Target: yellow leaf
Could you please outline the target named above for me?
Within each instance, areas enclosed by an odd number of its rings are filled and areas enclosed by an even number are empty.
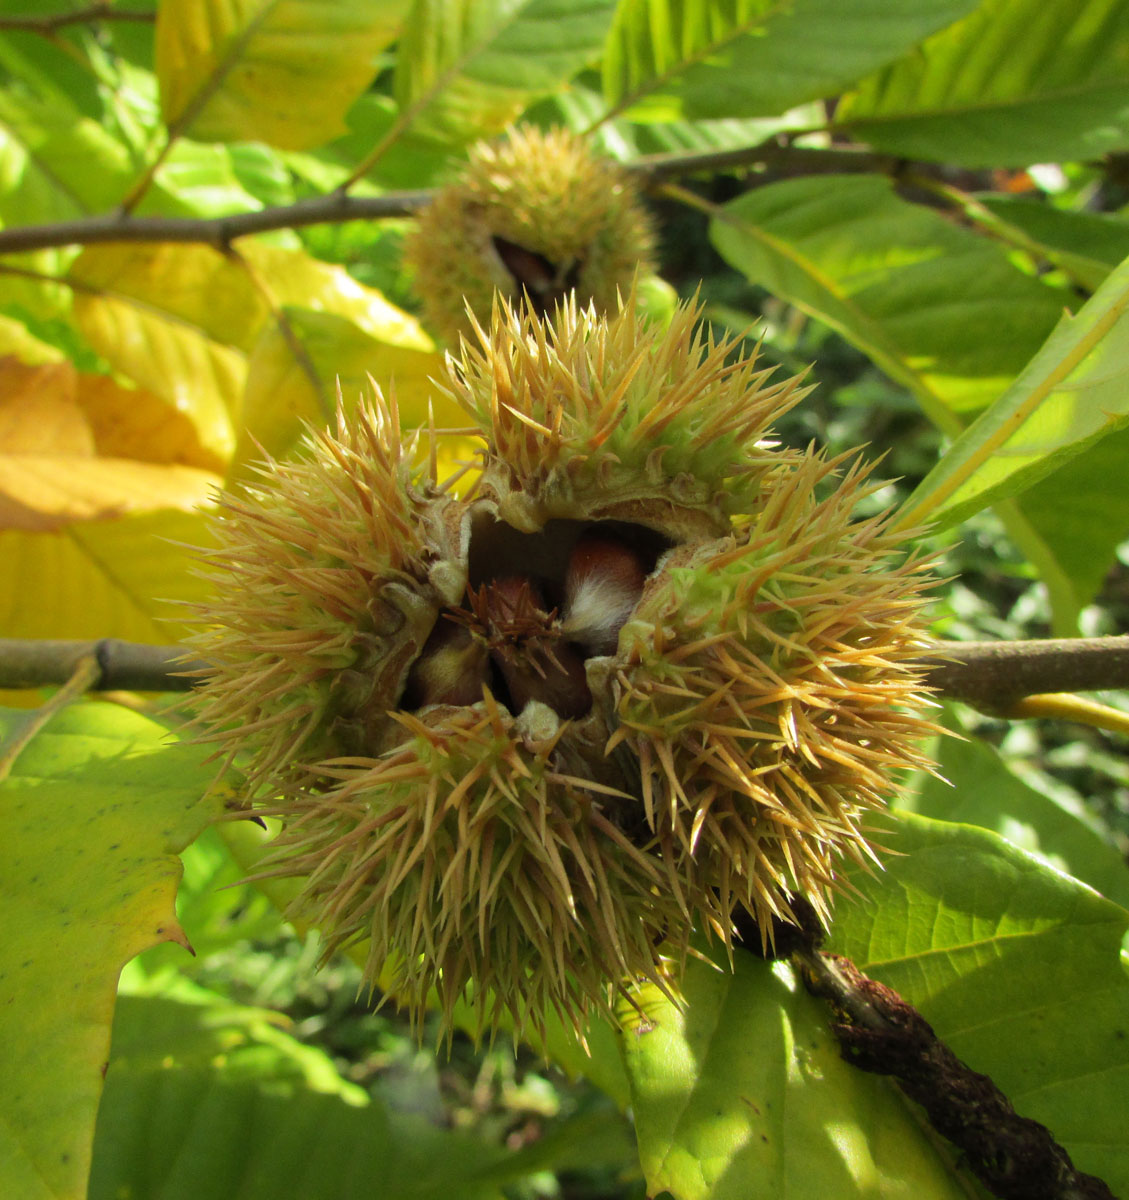
[[[211,541],[204,513],[161,510],[103,520],[71,523],[51,532],[0,531],[0,627],[8,637],[94,639],[103,637],[162,644],[181,642],[189,631],[182,604],[204,601],[212,589],[192,573],[194,561],[188,546],[207,546]]]
[[[21,322],[9,316],[0,314],[0,355],[14,355],[22,361],[31,364],[37,364],[62,361],[65,357],[62,351],[38,338]]]
[[[131,459],[149,463],[180,464],[218,473],[223,471],[223,461],[203,448],[190,421],[147,390],[128,388],[107,376],[78,372],[68,361],[33,366],[9,356],[0,359],[0,455],[27,454],[79,455]]]
[[[427,423],[427,400],[434,396],[443,411],[438,423],[465,423],[465,415],[455,417],[451,403],[437,396],[430,379],[440,371],[442,361],[437,353],[377,340],[348,319],[329,312],[293,309],[286,312],[291,338],[276,327],[266,329],[251,357],[243,411],[246,433],[239,443],[232,466],[237,467],[261,457],[263,450],[276,457],[286,454],[302,433],[303,424],[324,425],[334,412],[338,382],[347,408],[352,407],[361,395],[371,393],[370,375],[384,391],[395,394],[401,406],[406,427]],[[302,358],[294,355],[293,339],[302,346]]]
[[[224,461],[230,456],[235,442],[234,428],[247,369],[241,341],[249,345],[270,310],[239,265],[204,246],[142,245],[88,247],[73,265],[67,279],[75,286],[75,320],[88,341],[114,368],[190,420],[204,449]]]
[[[75,369],[68,363],[62,362],[35,367],[26,365],[11,357],[0,359],[0,466],[6,467],[4,460],[14,455],[53,453],[65,456],[93,456],[95,443],[92,430],[75,398]],[[6,490],[6,471],[0,475],[0,492]]]
[[[396,37],[408,0],[199,0],[165,0],[158,8],[155,55],[164,119],[179,134],[188,134],[200,141],[260,140],[284,149],[297,150],[325,144],[346,131],[345,114],[376,76],[377,56]]]
[[[179,463],[124,456],[132,443],[153,431],[153,446],[138,445],[135,452],[165,459],[202,454],[190,425],[143,392],[128,392],[108,379],[79,373],[68,363],[29,366],[10,359],[0,360],[0,627],[11,637],[95,638],[109,636],[151,642],[179,641],[184,635],[183,614],[164,601],[196,601],[208,592],[191,573],[192,555],[176,541],[204,546],[209,540],[200,506],[209,504],[220,480],[217,473]],[[128,425],[130,403],[138,416],[138,426]]]

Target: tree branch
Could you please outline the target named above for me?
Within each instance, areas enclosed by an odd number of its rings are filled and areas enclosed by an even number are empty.
[[[22,15],[0,16],[0,31],[26,31],[49,37],[66,25],[106,20],[113,20],[149,23],[155,21],[155,11],[122,9],[109,2],[98,2],[84,8],[48,15]]]
[[[235,238],[286,228],[296,228],[317,224],[409,216],[431,201],[432,191],[393,192],[377,197],[354,198],[339,190],[286,205],[216,218],[135,217],[124,211],[47,224],[20,226],[0,230],[0,254],[97,243],[147,241],[201,243],[224,251]],[[639,176],[644,188],[658,188],[664,181],[703,173],[757,166],[770,169],[765,181],[778,177],[776,172],[791,173],[896,171],[898,159],[850,147],[815,149],[790,146],[785,138],[775,138],[755,145],[734,150],[648,156],[630,165],[629,170]]]
[[[90,641],[0,639],[0,688],[35,688],[62,684],[71,678],[81,662],[93,655],[101,673],[89,686],[94,690],[129,690],[163,692],[188,691],[195,684],[193,679],[183,677],[180,672],[204,668],[208,665],[201,661],[187,660],[185,648],[126,642],[112,638]]]
[[[993,1195],[1008,1200],[1115,1200],[1103,1180],[1079,1171],[1045,1125],[1017,1114],[1006,1096],[988,1076],[973,1071],[950,1050],[916,1009],[890,988],[866,977],[850,959],[823,953],[810,944],[791,953],[810,992],[828,1001],[839,1021],[832,1026],[844,1059],[859,1069],[892,1077],[905,1095],[923,1108],[931,1126],[961,1151],[964,1162]]]
[[[940,697],[964,701],[984,711],[1004,713],[1025,696],[1106,689],[1129,689],[1129,636],[1102,638],[940,643],[936,651],[919,660],[928,671],[928,682]],[[94,641],[0,639],[0,688],[24,688],[60,685],[69,678],[80,658],[94,652],[103,671],[98,687],[104,690],[187,691],[195,682],[179,673],[207,667],[203,661],[186,662],[184,648],[130,643],[111,638]]]
[[[924,660],[930,669],[929,682],[945,698],[961,700],[985,712],[1003,714],[1023,697],[1041,694],[1129,688],[1129,636],[1093,638],[947,643],[937,654]]]

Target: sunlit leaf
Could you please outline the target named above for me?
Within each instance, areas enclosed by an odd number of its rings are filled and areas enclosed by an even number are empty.
[[[168,939],[187,944],[176,919],[173,902],[180,869],[176,855],[215,814],[201,798],[212,771],[200,765],[202,752],[169,745],[165,728],[119,706],[81,703],[56,715],[19,755],[0,796],[0,890],[3,894],[4,936],[0,943],[0,979],[6,1002],[0,1006],[0,1042],[5,1048],[5,1086],[0,1091],[0,1187],[5,1195],[30,1200],[81,1200],[85,1192],[94,1122],[109,1053],[110,1027],[118,975],[124,963],[143,949]],[[26,713],[0,714],[0,738],[7,740],[22,727]]]
[[[910,524],[926,519],[939,524],[952,524],[998,499],[1018,494],[1109,433],[1129,423],[1129,400],[1124,383],[1129,364],[1129,260],[1114,271],[1098,291],[1074,316],[1064,316],[1049,338],[1007,390],[962,433],[908,500],[904,518]]]
[[[205,600],[210,589],[192,574],[193,560],[185,546],[208,546],[211,540],[203,512],[163,510],[69,524],[53,532],[0,531],[0,626],[7,637],[96,639],[106,636],[151,643],[175,643],[186,637],[185,612],[177,605]]]
[[[1080,1170],[1102,1177],[1115,1195],[1129,1191],[1129,1128],[1125,1121],[1125,1097],[1129,1082],[1129,1039],[1126,1035],[1129,979],[1119,959],[1129,913],[986,831],[903,815],[887,842],[903,856],[888,859],[885,870],[872,878],[853,877],[863,899],[838,907],[829,948],[850,956],[863,971],[890,985],[916,1006],[955,1053],[974,1070],[988,1074],[1021,1114],[1045,1124],[1065,1147]]]
[[[351,408],[361,396],[371,395],[374,381],[386,393],[395,395],[402,408],[405,427],[427,424],[427,398],[436,396],[439,423],[462,425],[466,419],[449,401],[442,404],[429,380],[441,370],[441,359],[436,352],[379,340],[348,319],[335,314],[304,309],[288,309],[286,314],[287,330],[274,326],[265,331],[251,358],[243,415],[247,434],[236,453],[235,466],[262,456],[263,450],[275,456],[286,453],[301,435],[304,425],[325,426],[335,411],[337,385],[347,406]],[[300,357],[294,353],[295,341],[302,349]]]
[[[1042,0],[985,0],[964,21],[935,35],[923,45],[843,98],[836,111],[835,124],[859,139],[896,154],[974,166],[1020,166],[1063,159],[1092,159],[1129,146],[1129,78],[1124,67],[1129,50],[1129,12],[1121,0],[1076,0],[1051,5]]]
[[[917,1119],[885,1080],[855,1070],[841,1059],[825,1007],[808,996],[785,964],[772,965],[739,950],[732,969],[693,962],[683,978],[684,1009],[674,1005],[651,986],[636,994],[643,1016],[622,1005],[622,1040],[643,1167],[651,1194],[668,1194],[676,1200],[776,1200],[781,1196],[953,1200],[969,1195],[942,1154],[923,1136]]]
[[[943,820],[978,825],[1000,834],[1014,845],[1039,856],[1123,906],[1129,907],[1129,871],[1123,855],[1079,797],[1039,788],[1012,768],[992,745],[978,739],[941,738],[936,751],[939,777],[920,774],[913,787],[902,792],[898,799],[898,808]]]
[[[72,266],[68,277],[75,287],[75,319],[89,342],[113,367],[191,420],[204,447],[226,461],[234,447],[239,406],[246,370],[245,349],[270,310],[239,265],[207,247],[153,244],[89,246]]]
[[[284,149],[300,149],[325,143],[344,130],[344,113],[376,76],[376,55],[396,37],[406,4],[398,0],[174,0],[167,0],[158,10],[156,61],[164,120],[178,132],[203,141],[261,140]]]
[[[499,131],[536,98],[553,91],[596,58],[611,20],[613,5],[607,0],[416,0],[407,17],[397,59],[395,93],[403,122],[416,132],[459,143]]]
[[[603,63],[605,97],[615,111],[627,110],[637,119],[715,118],[773,116],[804,102],[831,94],[904,53],[926,36],[960,18],[975,7],[976,0],[806,0],[783,5],[767,0],[734,0],[723,5],[706,0],[626,0],[618,5]]]

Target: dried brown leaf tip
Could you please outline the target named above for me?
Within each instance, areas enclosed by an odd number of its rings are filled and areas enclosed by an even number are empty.
[[[482,431],[482,468],[471,493],[460,498],[413,464],[393,406],[378,397],[309,442],[301,459],[264,468],[261,485],[228,499],[211,562],[217,590],[196,649],[216,664],[200,698],[204,733],[245,776],[243,799],[282,818],[268,872],[301,880],[293,913],[321,928],[327,952],[364,944],[367,979],[390,990],[416,1019],[435,1001],[449,1030],[460,1002],[474,1000],[480,1029],[538,1027],[551,1011],[577,1026],[643,980],[672,990],[695,929],[731,943],[734,915],[747,912],[767,931],[799,894],[825,917],[845,859],[872,860],[863,820],[888,802],[893,771],[924,764],[916,744],[932,728],[922,716],[922,609],[928,565],[883,516],[852,518],[859,501],[876,487],[861,464],[778,447],[767,438],[772,422],[803,393],[700,331],[691,305],[664,331],[639,321],[632,295],[614,317],[565,303],[549,322],[501,304],[476,345],[451,362],[448,389]]]
[[[593,303],[601,310],[613,310],[637,271],[653,271],[654,232],[633,180],[620,166],[594,152],[583,139],[561,128],[546,132],[530,127],[513,130],[505,140],[476,145],[459,176],[440,191],[423,213],[405,249],[429,323],[436,333],[454,343],[473,332],[467,309],[487,322],[496,290],[516,303],[526,296],[533,311],[543,316],[574,290],[582,305]]]

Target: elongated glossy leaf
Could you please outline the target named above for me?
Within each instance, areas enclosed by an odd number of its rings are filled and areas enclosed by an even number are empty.
[[[1114,271],[1076,316],[1065,316],[1013,384],[953,444],[907,502],[905,518],[910,524],[924,519],[951,525],[997,499],[1018,494],[1109,433],[1129,424],[1129,401],[1124,382],[1129,363],[1129,260]]]
[[[169,745],[165,728],[117,705],[80,703],[59,714],[23,749],[0,793],[0,875],[4,913],[4,936],[0,941],[0,1040],[5,1052],[5,1086],[0,1091],[0,1187],[4,1195],[39,1200],[84,1197],[94,1123],[108,1052],[117,976],[125,962],[145,948],[166,940],[187,941],[176,920],[173,902],[180,868],[175,856],[214,815],[212,805],[200,801],[212,770],[201,765],[202,752]],[[0,742],[18,732],[27,714],[8,712],[0,717]]]
[[[416,0],[406,20],[396,66],[395,95],[401,109],[401,121],[415,132],[448,141],[462,142],[500,131],[537,97],[553,92],[597,56],[612,17],[613,4],[606,0]]]
[[[968,1195],[939,1152],[923,1137],[911,1111],[883,1079],[854,1070],[842,1060],[828,1025],[828,1011],[805,993],[786,964],[771,965],[739,949],[733,970],[693,962],[682,981],[686,1005],[682,1010],[650,988],[639,994],[643,1017],[624,1005],[623,1051],[631,1088],[641,1159],[651,1194],[669,1195],[676,1200],[776,1200],[781,1196],[954,1200]]]
[[[165,122],[177,132],[204,141],[260,140],[284,149],[298,149],[323,144],[344,131],[344,114],[376,75],[376,55],[396,37],[405,4],[395,0],[180,0],[168,0],[159,7],[156,46],[156,63]]]
[[[1091,886],[1118,904],[1129,908],[1129,869],[1120,851],[1085,808],[1080,798],[1042,790],[1018,775],[991,745],[977,739],[942,738],[935,754],[941,777],[921,775],[913,788],[899,796],[898,808],[942,820],[978,825],[1000,834],[1014,845],[1036,855]]]
[[[836,125],[860,139],[897,154],[974,166],[1026,165],[1049,161],[1093,158],[1129,146],[1129,75],[1124,68],[1129,51],[1129,11],[1120,0],[1072,0],[1066,3],[1048,3],[1044,0],[985,0],[967,19],[929,39],[925,44],[845,97],[836,111]]]
[[[905,53],[923,38],[973,10],[976,0],[800,0],[784,5],[765,0],[658,0],[626,0],[618,6],[603,62],[605,98],[614,111],[628,110],[637,119],[711,118],[773,116],[804,102],[831,94]]]
[[[1129,1125],[1125,1120],[1125,1098],[1129,1084],[1129,979],[1119,957],[1129,913],[984,830],[903,816],[886,842],[904,856],[890,858],[883,873],[871,878],[852,878],[863,894],[861,901],[838,907],[829,948],[849,956],[868,974],[892,986],[914,1004],[959,1057],[1001,1087],[1019,1113],[1045,1124],[1071,1155],[1078,1168],[1101,1177],[1116,1196],[1129,1190]]]
[[[899,199],[884,179],[857,176],[821,177],[786,181],[757,189],[715,211],[710,237],[726,260],[753,281],[830,325],[861,348],[892,377],[910,388],[939,426],[952,433],[961,426],[952,414],[982,407],[1001,394],[1053,327],[1061,310],[1061,295],[1014,267],[1003,248],[945,221],[938,213]]]

